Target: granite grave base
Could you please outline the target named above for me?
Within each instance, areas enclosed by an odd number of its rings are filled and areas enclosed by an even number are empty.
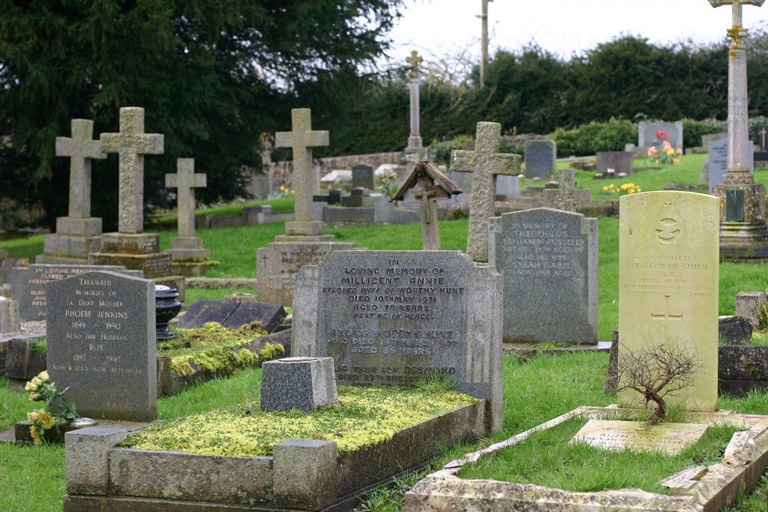
[[[644,410],[619,409],[612,406],[607,408],[593,407],[581,407],[506,440],[448,463],[443,469],[429,475],[416,484],[406,495],[406,512],[465,510],[480,512],[519,510],[533,511],[615,511],[622,510],[645,511],[685,511],[720,510],[732,505],[740,494],[749,491],[762,475],[768,463],[768,416],[734,414],[728,411],[709,413],[686,413],[684,422],[712,425],[732,425],[746,430],[734,433],[720,462],[692,473],[687,469],[684,479],[681,472],[664,480],[662,484],[673,489],[670,495],[655,494],[637,489],[604,490],[597,492],[572,492],[535,485],[487,480],[465,480],[456,476],[461,468],[519,443],[535,432],[553,428],[572,418],[597,419],[617,419],[633,413],[640,417],[647,417],[648,412]]]
[[[410,428],[400,430],[387,442],[348,453],[338,453],[335,442],[311,440],[288,440],[275,445],[274,456],[229,458],[167,451],[149,451],[119,448],[127,433],[96,427],[67,433],[67,494],[64,498],[64,512],[126,511],[154,509],[163,511],[240,510],[288,509],[293,510],[325,510],[339,503],[346,503],[350,509],[356,504],[350,497],[379,484],[387,484],[392,476],[422,464],[439,453],[442,447],[461,441],[475,440],[484,433],[484,400],[466,405]],[[179,486],[181,480],[188,484]]]

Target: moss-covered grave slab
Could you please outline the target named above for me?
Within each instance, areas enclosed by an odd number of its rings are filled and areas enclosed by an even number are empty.
[[[259,410],[258,404],[248,404],[211,412],[222,420],[217,428],[208,423],[204,414],[158,424],[133,434],[103,442],[99,433],[84,429],[67,434],[67,445],[96,446],[88,459],[67,451],[67,494],[64,498],[64,512],[156,510],[170,511],[287,509],[292,510],[323,510],[336,504],[354,505],[357,495],[408,469],[419,466],[438,454],[442,447],[464,440],[473,440],[484,434],[486,401],[452,392],[441,395],[423,393],[423,400],[415,390],[402,390],[406,398],[399,406],[404,417],[418,407],[418,402],[426,402],[427,416],[404,428],[375,430],[376,421],[398,425],[398,419],[375,418],[385,399],[380,398],[365,406],[358,398],[346,403],[340,391],[339,406],[322,407],[310,414],[294,411],[287,413],[271,413]],[[94,457],[107,460],[101,474],[95,477],[89,463]],[[100,485],[85,488],[76,477],[83,474]],[[375,392],[370,388],[346,388],[356,396]],[[269,416],[274,417],[272,433],[267,433],[269,422],[262,421]],[[293,439],[314,430],[314,439]],[[241,440],[258,436],[261,442],[245,443]],[[387,416],[401,416],[388,411]]]
[[[768,463],[768,416],[735,414],[727,411],[711,413],[685,413],[685,423],[695,423],[713,426],[728,425],[745,429],[734,434],[727,446],[721,462],[694,471],[686,470],[685,478],[667,479],[677,481],[669,495],[657,494],[638,489],[611,489],[598,492],[573,492],[536,485],[490,480],[464,480],[458,474],[462,468],[517,444],[536,432],[552,429],[573,418],[596,419],[615,419],[635,416],[648,415],[648,411],[611,408],[581,407],[552,420],[477,452],[471,453],[449,463],[441,470],[431,474],[416,484],[406,495],[406,512],[438,511],[442,512],[470,510],[477,512],[518,510],[535,511],[688,511],[716,511],[732,505],[740,493],[748,491],[762,475]]]

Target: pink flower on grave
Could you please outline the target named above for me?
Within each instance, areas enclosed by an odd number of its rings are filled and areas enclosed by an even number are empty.
[[[656,130],[655,133],[655,137],[660,140],[667,140],[667,142],[670,138],[670,136],[666,131],[662,130]]]

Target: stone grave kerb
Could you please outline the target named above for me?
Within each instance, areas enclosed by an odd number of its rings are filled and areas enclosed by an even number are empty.
[[[317,179],[312,166],[312,147],[320,147],[329,145],[329,131],[313,131],[311,125],[311,109],[293,109],[291,113],[292,121],[292,132],[277,132],[275,136],[275,148],[291,147],[293,155],[293,187],[296,191],[294,208],[295,214],[294,221],[286,222],[286,235],[313,236],[323,235],[323,221],[314,221],[314,213],[312,201],[312,196],[317,186]]]
[[[489,218],[494,215],[495,192],[495,175],[519,175],[521,171],[521,155],[498,153],[502,126],[498,123],[480,122],[477,125],[475,151],[456,150],[451,153],[451,167],[452,171],[473,173],[471,189],[469,234],[468,235],[467,252],[475,262],[488,263],[488,230]]]
[[[178,228],[178,237],[195,237],[195,224],[194,220],[195,204],[195,197],[194,188],[205,188],[207,185],[207,175],[203,173],[195,173],[194,168],[194,158],[179,158],[177,161],[177,173],[173,174],[169,173],[165,175],[165,183],[167,188],[177,188]]]
[[[100,137],[102,153],[119,153],[119,210],[118,231],[121,233],[138,234],[143,232],[144,168],[144,154],[164,154],[164,134],[144,134],[144,109],[139,107],[120,107],[119,133],[103,133]]]
[[[90,120],[80,119],[71,119],[71,138],[65,137],[55,137],[55,155],[70,157],[69,199],[68,216],[72,219],[85,219],[91,217],[91,159],[105,159],[106,155],[100,150],[100,141],[92,139],[94,122]]]

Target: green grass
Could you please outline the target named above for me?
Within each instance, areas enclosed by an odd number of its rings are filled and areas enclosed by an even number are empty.
[[[215,207],[200,208],[196,210],[195,216],[212,215],[217,216],[236,215],[243,214],[245,207],[260,205],[272,205],[272,212],[276,214],[293,213],[294,209],[294,197],[285,197],[281,198],[255,201],[239,204],[227,205]],[[167,224],[177,222],[177,215],[172,214],[157,216],[151,219],[150,223]]]
[[[658,452],[634,452],[629,450],[610,452],[582,443],[570,444],[570,440],[586,423],[586,419],[572,419],[552,429],[535,433],[519,444],[461,469],[458,476],[465,479],[488,479],[519,483],[527,483],[577,492],[594,492],[609,489],[639,488],[652,493],[668,494],[671,490],[660,485],[659,481],[689,467],[697,465],[710,465],[720,462],[727,445],[737,428],[724,426],[709,428],[704,438],[674,457]]]

